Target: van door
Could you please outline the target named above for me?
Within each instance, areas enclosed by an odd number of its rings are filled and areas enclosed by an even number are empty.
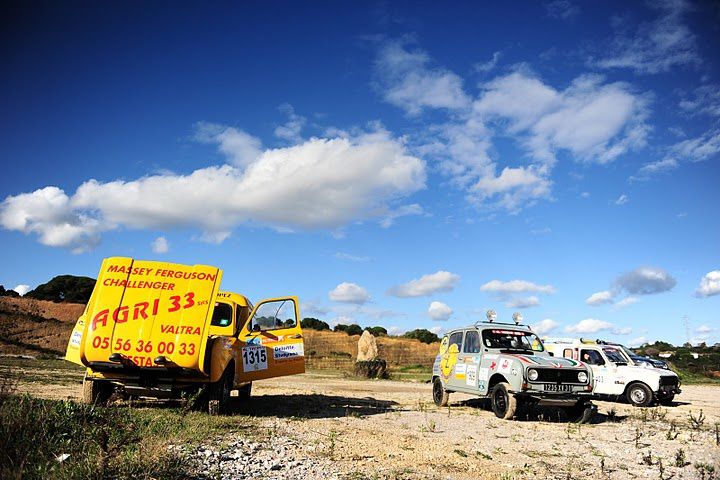
[[[465,388],[469,389],[475,393],[478,385],[478,370],[480,362],[480,343],[479,332],[476,330],[468,330],[465,334],[462,350],[458,362],[465,365]]]
[[[275,377],[304,373],[305,369],[303,338],[299,318],[298,298],[294,297],[265,299],[255,307],[249,321],[244,325],[239,334],[235,358],[236,382],[240,383]]]
[[[465,377],[466,367],[461,358],[462,354],[462,347],[464,331],[458,331],[451,334],[449,338],[448,353],[446,368],[449,374],[447,381],[448,386],[451,390],[455,390],[456,388],[465,389]]]

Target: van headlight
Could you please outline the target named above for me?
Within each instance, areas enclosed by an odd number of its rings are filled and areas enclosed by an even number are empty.
[[[579,382],[584,383],[586,383],[588,379],[588,376],[586,372],[584,371],[579,371],[577,377]]]
[[[531,381],[535,381],[538,379],[539,375],[537,370],[533,369],[529,369],[528,372],[528,379]]]

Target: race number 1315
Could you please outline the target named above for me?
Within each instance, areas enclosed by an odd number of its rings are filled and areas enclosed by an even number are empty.
[[[261,346],[249,346],[242,349],[243,371],[247,372],[250,371],[258,371],[267,369],[267,355],[265,347]]]

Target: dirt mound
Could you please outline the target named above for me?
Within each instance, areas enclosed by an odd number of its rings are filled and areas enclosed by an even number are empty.
[[[76,320],[83,312],[85,304],[60,303],[24,298],[0,297],[0,354],[56,355],[64,355],[65,349]]]

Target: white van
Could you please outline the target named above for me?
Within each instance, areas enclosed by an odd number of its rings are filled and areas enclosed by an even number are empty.
[[[623,396],[634,406],[648,406],[656,402],[665,405],[671,404],[675,395],[681,393],[679,377],[673,372],[669,370],[636,366],[620,346],[584,339],[543,339],[546,350],[553,353],[557,357],[562,357],[581,361],[590,366],[593,372],[593,395],[598,396],[608,396],[616,398]]]

